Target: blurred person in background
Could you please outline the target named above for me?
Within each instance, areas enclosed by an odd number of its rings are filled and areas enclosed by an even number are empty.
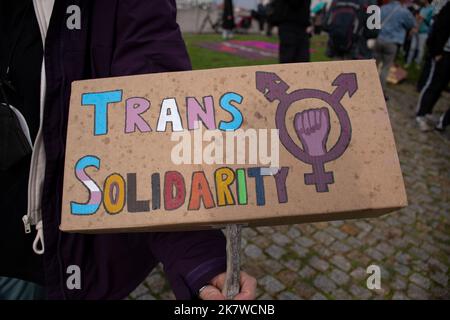
[[[224,0],[223,5],[223,20],[222,18],[223,38],[225,40],[227,40],[233,37],[233,31],[235,27],[234,13],[234,9],[233,0]]]
[[[324,30],[328,33],[328,39],[326,53],[328,57],[334,58],[342,60],[349,59],[355,59],[359,33],[363,24],[362,18],[363,14],[363,8],[361,4],[361,0],[333,0],[325,18]]]
[[[322,31],[324,18],[326,13],[327,3],[324,1],[319,1],[311,10],[314,32],[315,35],[320,35]]]
[[[419,129],[424,132],[432,130],[434,125],[436,130],[444,131],[446,127],[450,124],[450,107],[445,113],[441,115],[437,124],[434,123],[432,115],[433,108],[439,99],[443,90],[448,87],[450,80],[450,2],[447,2],[434,19],[432,29],[427,42],[428,51],[431,60],[431,64],[427,79],[420,93],[417,107],[416,120]]]
[[[310,33],[307,31],[310,26],[310,12],[311,0],[273,0],[268,7],[268,19],[270,24],[273,25],[278,26],[279,38],[279,62],[282,63],[309,62],[310,60]]]
[[[380,74],[380,79],[383,89],[385,89],[389,70],[393,64],[399,47],[403,45],[407,33],[416,26],[416,21],[412,13],[408,9],[404,7],[406,0],[401,0],[399,1],[392,1],[381,7],[381,28],[374,47],[374,55]]]
[[[361,21],[356,41],[354,52],[354,59],[373,59],[373,53],[372,49],[368,47],[368,43],[369,39],[373,40],[376,39],[379,34],[379,30],[375,28],[369,29],[367,22],[369,18],[372,13],[369,14],[367,11],[368,7],[372,5],[377,5],[378,1],[376,0],[359,0],[362,8],[360,14],[360,21]]]
[[[265,33],[266,15],[266,7],[263,0],[260,0],[257,6],[256,10],[252,10],[251,13],[253,18],[258,21],[259,30],[262,35]]]
[[[421,0],[422,6],[419,11],[417,18],[419,25],[417,32],[414,32],[411,37],[411,42],[410,46],[405,67],[409,67],[414,60],[418,69],[422,63],[423,58],[425,49],[426,42],[430,29],[433,11],[431,6],[429,0]]]

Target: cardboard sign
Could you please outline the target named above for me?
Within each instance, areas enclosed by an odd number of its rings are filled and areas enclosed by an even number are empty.
[[[407,206],[405,189],[387,110],[374,61],[347,61],[257,66],[142,75],[81,81],[72,83],[65,163],[61,230],[76,232],[110,232],[156,230],[188,230],[215,227],[230,223],[254,225],[284,224],[376,216]]]

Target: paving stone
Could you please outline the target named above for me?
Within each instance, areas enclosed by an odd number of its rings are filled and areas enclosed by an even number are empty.
[[[332,256],[333,256],[334,252],[327,247],[320,243],[317,243],[312,249],[317,253],[319,257],[325,260],[326,260]]]
[[[348,274],[338,269],[333,269],[329,275],[332,280],[338,285],[341,286],[349,282],[350,278]]]
[[[395,300],[409,300],[409,299],[405,294],[404,292],[395,292],[393,295],[392,299]]]
[[[447,268],[449,267],[445,265],[438,260],[434,258],[430,258],[428,261],[429,265],[437,268],[441,271],[445,273],[450,269]]]
[[[350,289],[349,289],[355,298],[355,299],[364,300],[369,299],[372,295],[372,294],[369,290],[358,285],[352,284],[354,285],[351,285]]]
[[[407,285],[407,284],[404,278],[396,277],[393,282],[390,283],[390,285],[393,289],[397,290],[401,290],[406,289]]]
[[[311,298],[311,300],[328,300],[324,295],[320,293],[318,293],[314,294]]]
[[[325,245],[330,245],[334,240],[335,242],[335,238],[323,231],[317,231],[313,236],[313,238]]]
[[[449,282],[449,277],[443,273],[439,273],[434,273],[430,275],[430,278],[434,280],[435,282],[444,287],[450,287]]]
[[[288,291],[283,291],[285,292],[281,292],[278,296],[278,299],[281,300],[303,300],[300,297],[293,293]]]
[[[315,287],[316,287],[324,292],[329,294],[333,292],[336,288],[336,285],[328,276],[324,275],[321,274],[316,277],[313,282]]]
[[[309,238],[304,236],[296,239],[296,242],[300,244],[302,246],[306,248],[308,248],[315,244],[315,242]]]
[[[393,266],[393,267],[397,273],[401,274],[403,276],[407,276],[411,271],[411,270],[408,266],[401,264],[395,263]]]
[[[285,289],[285,286],[279,281],[273,277],[269,275],[266,276],[259,280],[259,285],[261,285],[265,290],[268,294],[275,294]]]
[[[247,256],[253,258],[253,259],[257,259],[263,257],[263,253],[261,249],[255,245],[251,244],[250,244],[245,247],[244,251]]]
[[[407,295],[412,299],[418,300],[427,299],[428,299],[429,296],[427,292],[413,283],[410,283],[408,287]]]
[[[360,267],[356,267],[349,275],[357,281],[363,279],[365,279],[367,276],[366,270]]]
[[[347,245],[345,243],[338,241],[336,241],[331,245],[330,250],[334,252],[343,253],[350,251],[351,248]]]
[[[299,237],[301,235],[299,231],[297,231],[299,230],[293,227],[291,227],[287,233],[287,234],[291,239],[295,239]]]
[[[429,291],[430,295],[434,298],[448,300],[450,299],[450,291],[448,287],[447,288],[441,287],[432,287]]]
[[[330,261],[336,266],[341,269],[347,272],[351,269],[351,265],[349,261],[343,256],[339,255],[334,255],[331,259]]]
[[[273,244],[265,250],[269,255],[275,259],[280,259],[286,252],[284,249],[274,244]]]
[[[310,251],[308,250],[310,249],[301,246],[296,243],[297,244],[295,244],[291,246],[291,250],[299,257],[306,257]]]
[[[385,256],[385,255],[381,253],[381,252],[373,248],[370,248],[365,251],[366,254],[376,261],[382,261]]]
[[[251,239],[253,237],[257,236],[258,234],[254,228],[243,228],[241,232],[242,232],[242,237],[247,239]]]
[[[299,271],[299,275],[302,279],[307,278],[309,278],[313,276],[317,273],[315,270],[308,266],[306,266]]]
[[[354,237],[349,237],[348,239],[347,237],[346,243],[352,247],[352,248],[356,249],[360,249],[360,248],[363,244],[364,243],[360,240]]]
[[[348,234],[349,235],[354,237],[358,235],[360,231],[357,227],[352,224],[349,223],[342,225],[340,228],[343,232]]]
[[[409,249],[409,253],[418,258],[422,260],[428,260],[430,256],[426,251],[417,247],[412,247]]]
[[[395,251],[395,249],[391,246],[386,243],[386,242],[382,242],[376,246],[376,249],[380,252],[384,254],[386,256],[392,255]]]
[[[270,246],[271,244],[270,238],[265,236],[259,235],[258,236],[252,237],[251,240],[254,244],[258,246],[262,249],[264,249]]]
[[[413,273],[409,278],[409,280],[416,284],[422,288],[425,289],[429,289],[430,285],[430,280],[426,278],[420,274],[416,273]]]
[[[333,294],[334,298],[338,300],[350,300],[354,298],[349,294],[349,293],[344,290],[340,288],[333,292]]]
[[[308,299],[312,298],[313,295],[317,293],[317,289],[314,288],[308,284],[300,280],[299,282],[295,284],[293,288],[297,295],[303,298],[304,299]]]
[[[292,286],[298,279],[299,278],[297,273],[290,270],[282,270],[281,272],[277,274],[277,279],[281,281],[283,283],[288,287]]]
[[[265,270],[267,273],[272,275],[278,273],[281,269],[282,271],[283,267],[277,260],[271,259],[269,257],[265,257],[267,258],[262,262],[262,266]]]
[[[316,256],[314,256],[309,259],[309,265],[318,270],[322,272],[326,271],[328,269],[329,265],[329,263],[324,260],[321,259]]]
[[[274,298],[270,295],[266,293],[265,293],[257,298],[259,299],[257,300],[273,300]]]
[[[301,265],[299,260],[297,260],[291,259],[282,263],[289,269],[293,271],[298,271],[300,269],[300,265]]]
[[[273,241],[280,246],[283,247],[292,241],[291,240],[291,239],[287,237],[287,236],[277,232],[278,233],[274,233],[272,236]]]
[[[348,237],[349,236],[345,233],[334,227],[331,227],[326,230],[326,231],[335,238],[341,240],[342,240]]]

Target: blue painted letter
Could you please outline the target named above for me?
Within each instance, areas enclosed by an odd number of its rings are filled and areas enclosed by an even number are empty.
[[[233,118],[230,122],[220,121],[219,125],[219,129],[223,131],[233,131],[239,129],[243,121],[242,114],[238,108],[231,104],[231,102],[235,102],[241,104],[243,100],[243,96],[233,92],[229,92],[225,94],[220,98],[220,107],[231,114]]]
[[[116,90],[112,91],[90,93],[86,93],[82,94],[82,105],[94,105],[94,135],[102,135],[107,134],[108,128],[108,118],[107,107],[109,103],[114,103],[121,102],[122,98],[122,90]]]

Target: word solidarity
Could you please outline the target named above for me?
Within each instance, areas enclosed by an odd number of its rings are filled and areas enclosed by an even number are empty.
[[[289,170],[286,166],[278,169],[256,167],[244,169],[244,168],[233,170],[227,167],[223,167],[216,169],[212,178],[214,182],[213,188],[203,171],[194,171],[190,179],[190,184],[186,183],[185,177],[178,171],[166,171],[162,178],[160,173],[154,173],[148,176],[150,181],[147,185],[151,186],[150,192],[151,200],[137,200],[137,181],[136,173],[127,173],[125,178],[118,173],[113,173],[106,178],[103,184],[103,189],[84,171],[89,167],[100,169],[100,159],[94,156],[85,156],[76,165],[76,176],[89,191],[89,201],[85,203],[71,202],[71,213],[75,215],[88,215],[96,213],[102,204],[106,212],[110,214],[121,213],[126,204],[128,212],[148,212],[152,210],[159,210],[162,206],[166,210],[174,210],[186,205],[188,210],[199,210],[202,204],[205,209],[210,209],[218,206],[241,205],[247,205],[252,196],[258,206],[266,205],[265,188],[265,176],[272,176],[277,191],[279,203],[287,203],[286,180]],[[253,189],[248,182],[249,177],[254,180]],[[189,185],[191,190],[186,190]]]

